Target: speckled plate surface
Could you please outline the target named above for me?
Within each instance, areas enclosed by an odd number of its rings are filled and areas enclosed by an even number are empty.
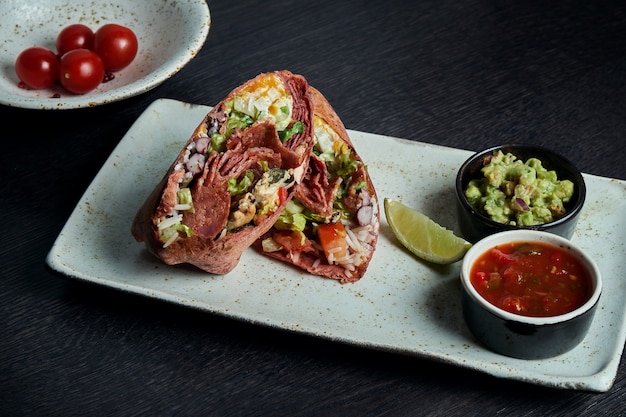
[[[0,104],[24,108],[51,110],[62,110],[96,106],[128,98],[150,90],[170,78],[188,63],[201,49],[208,34],[211,22],[209,8],[204,0],[108,0],[104,1],[86,0],[2,0],[0,7]],[[61,28],[74,23],[83,23],[94,30],[106,23],[117,23],[131,28],[138,38],[139,46],[137,57],[129,66],[115,73],[115,78],[84,95],[74,95],[57,86],[41,90],[31,90],[18,87],[19,80],[14,69],[15,60],[21,51],[32,46],[44,46],[56,52],[55,39]],[[60,98],[52,98],[57,93]]]
[[[383,215],[378,246],[365,277],[357,283],[342,285],[334,281],[312,276],[249,250],[245,252],[239,265],[228,275],[214,276],[183,266],[167,266],[149,254],[129,233],[135,212],[165,172],[209,108],[164,99],[155,101],[136,122],[111,155],[78,204],[48,255],[47,262],[52,269],[70,277],[240,320],[369,348],[428,358],[500,377],[553,387],[605,392],[613,384],[626,338],[626,279],[622,263],[626,256],[626,218],[626,182],[587,175],[588,197],[574,239],[596,260],[603,274],[605,290],[588,337],[572,351],[548,360],[528,361],[508,358],[488,351],[473,338],[463,321],[461,309],[460,263],[445,267],[435,266],[419,261],[396,242]],[[471,152],[349,130],[352,140],[368,166],[380,199],[391,197],[422,211],[438,222],[458,232],[454,215],[454,181],[457,169]],[[612,205],[603,204],[609,198]]]

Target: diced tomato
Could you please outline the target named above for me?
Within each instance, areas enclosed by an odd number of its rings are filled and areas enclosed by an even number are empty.
[[[488,277],[487,273],[482,271],[479,271],[474,274],[475,278],[476,281],[479,282],[488,281]]]
[[[556,264],[556,263],[560,263],[562,258],[562,254],[559,252],[554,252],[550,258],[552,262]]]
[[[503,280],[505,280],[508,285],[519,285],[523,279],[520,273],[518,268],[514,265],[506,268],[501,273]]]
[[[516,259],[515,255],[505,253],[497,248],[493,248],[490,252],[491,257],[495,260],[496,263],[503,267],[509,266],[515,263],[517,259]]]
[[[340,221],[336,223],[321,224],[316,228],[320,243],[327,259],[332,258],[330,259],[345,257],[347,252],[347,243],[345,238],[347,234],[343,225]]]
[[[281,246],[282,246],[285,251],[292,252],[314,251],[311,241],[301,232],[299,231],[280,231],[275,233],[272,237],[275,242]]]
[[[519,313],[525,310],[522,302],[520,298],[514,296],[510,296],[504,298],[501,303],[501,307],[505,310],[514,313]]]
[[[279,205],[281,205],[287,200],[288,196],[288,192],[287,188],[284,187],[280,187],[278,193],[279,201]]]

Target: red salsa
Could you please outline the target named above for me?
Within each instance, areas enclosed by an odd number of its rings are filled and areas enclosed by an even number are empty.
[[[470,271],[470,281],[479,294],[492,304],[504,310],[521,315],[535,317],[543,317],[559,315],[572,311],[584,304],[591,295],[591,280],[589,274],[577,258],[558,246],[539,242],[514,242],[496,246],[482,254],[474,263]]]

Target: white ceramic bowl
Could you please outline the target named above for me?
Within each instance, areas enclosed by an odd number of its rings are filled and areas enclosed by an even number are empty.
[[[175,1],[151,0],[107,0],[100,2],[88,0],[3,0],[0,10],[0,104],[23,108],[57,110],[91,107],[124,99],[149,91],[174,75],[196,56],[206,40],[211,22],[209,8],[204,0],[179,0]],[[73,23],[83,23],[94,30],[106,23],[116,23],[131,28],[138,38],[139,48],[136,58],[129,66],[115,73],[115,79],[102,84],[94,90],[84,95],[72,95],[58,86],[40,90],[29,90],[18,87],[19,80],[14,69],[15,60],[21,51],[32,46],[44,46],[55,52],[55,39],[61,29]],[[51,98],[55,94],[59,94],[61,98]]]
[[[566,238],[544,231],[522,230],[514,230],[493,234],[474,244],[466,254],[461,264],[462,298],[463,314],[468,327],[475,337],[491,350],[504,355],[524,359],[543,359],[556,356],[572,349],[583,340],[590,326],[602,292],[602,279],[600,271],[594,261],[586,254],[584,250]],[[541,242],[554,245],[569,252],[579,259],[591,277],[591,294],[583,305],[568,313],[546,317],[532,317],[511,313],[492,304],[480,295],[470,281],[470,271],[477,258],[495,246],[516,241]]]

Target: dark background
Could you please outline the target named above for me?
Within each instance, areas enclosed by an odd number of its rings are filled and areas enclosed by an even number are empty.
[[[471,150],[511,141],[540,144],[560,151],[587,173],[626,180],[624,140],[626,129],[626,6],[624,2],[526,1],[357,1],[209,1],[213,24],[204,47],[196,58],[163,85],[140,96],[96,108],[62,111],[36,111],[0,106],[4,148],[0,156],[2,222],[0,312],[0,415],[325,415],[395,416],[404,415],[626,415],[626,366],[623,359],[612,391],[601,394],[553,389],[499,379],[439,363],[352,347],[243,323],[60,278],[45,269],[45,257],[81,195],[126,131],[151,102],[163,97],[212,106],[236,86],[262,72],[284,68],[303,75],[329,99],[348,128]]]

